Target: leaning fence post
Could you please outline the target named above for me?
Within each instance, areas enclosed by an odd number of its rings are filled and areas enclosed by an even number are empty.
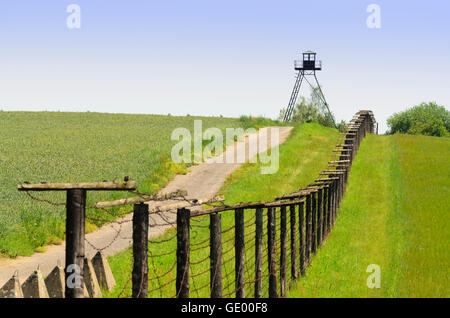
[[[326,238],[328,231],[328,197],[329,185],[326,185],[323,190],[323,214],[322,237],[322,241]]]
[[[290,222],[291,244],[291,275],[293,280],[294,280],[298,278],[297,264],[297,257],[296,232],[297,234],[296,225],[296,218],[295,205],[290,205]]]
[[[268,208],[268,225],[267,223],[268,231],[268,259],[269,281],[269,298],[278,298],[277,290],[277,286],[276,263],[276,225],[275,212],[275,208]]]
[[[312,237],[311,228],[312,224],[311,205],[311,199],[312,195],[311,193],[306,196],[306,201],[305,222],[305,240],[306,250],[305,254],[306,258],[306,263],[308,266],[311,262],[311,253]]]
[[[299,216],[299,254],[300,258],[299,260],[300,270],[300,274],[301,276],[305,276],[306,272],[306,262],[305,255],[306,253],[304,227],[305,229],[304,222],[304,202],[300,202],[298,206]]]
[[[322,242],[322,228],[323,208],[323,192],[322,188],[319,188],[318,191],[317,210],[318,208],[317,215],[317,248],[319,248],[321,246]]]
[[[312,230],[311,241],[312,239],[311,250],[314,255],[316,253],[317,237],[317,198],[316,196],[317,190],[313,190],[311,194],[312,198],[312,211],[311,215],[312,219],[311,228],[312,226]]]
[[[333,187],[334,181],[329,184],[328,195],[328,200],[329,204],[328,209],[328,233],[330,233],[332,228],[333,220],[332,222],[333,216],[334,203],[333,196]]]
[[[84,284],[84,277],[83,273],[85,252],[85,217],[86,195],[86,190],[80,189],[72,189],[67,190],[66,211],[66,240],[65,271],[65,298],[84,298],[84,292],[83,288]],[[80,278],[74,282],[72,278],[74,273]],[[69,284],[73,281],[74,285]]]
[[[336,220],[338,212],[340,201],[339,181],[340,180],[336,180],[335,185],[335,207],[334,214],[333,225],[336,221]]]
[[[148,298],[148,237],[149,217],[148,204],[140,203],[142,204],[135,204],[132,222],[133,224],[133,231],[132,235],[133,239],[133,258],[132,281],[132,298]]]
[[[177,298],[189,298],[189,275],[190,253],[190,209],[181,208],[177,210],[177,265],[176,288],[176,294]]]
[[[244,271],[245,259],[245,247],[244,224],[244,209],[236,209],[235,212],[235,280],[236,298],[245,298],[245,275]]]
[[[263,208],[256,208],[255,225],[255,298],[262,298],[262,273],[263,241]]]
[[[339,175],[338,176],[338,204],[338,208],[340,207],[342,196],[343,198],[343,175],[341,174]]]
[[[332,181],[329,185],[328,192],[328,229],[328,233],[330,233],[331,232],[332,224],[333,203],[333,183]]]
[[[337,207],[337,193],[336,188],[337,181],[335,180],[333,180],[331,187],[332,204],[331,215],[331,226],[334,226],[335,220],[336,211]]]
[[[281,297],[285,297],[287,290],[287,285],[286,287],[287,282],[286,265],[287,260],[286,249],[286,235],[287,225],[286,216],[287,218],[286,210],[286,206],[281,206],[280,209],[281,213],[280,214],[280,267],[280,293]]]
[[[211,298],[222,298],[222,251],[221,228],[221,214],[211,214],[210,217],[210,290],[210,294]]]

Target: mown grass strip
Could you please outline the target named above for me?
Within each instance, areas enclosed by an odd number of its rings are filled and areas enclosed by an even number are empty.
[[[396,135],[394,136],[369,136],[364,140],[353,164],[346,193],[344,197],[335,228],[313,260],[312,265],[307,271],[307,277],[300,279],[289,292],[288,297],[449,297],[449,277],[448,272],[449,254],[448,250],[449,230],[446,221],[448,214],[449,183],[448,179],[449,169],[447,162],[450,148],[448,139],[444,138],[417,136]],[[369,289],[366,283],[370,274],[365,271],[370,264],[380,265],[381,271],[381,288]]]

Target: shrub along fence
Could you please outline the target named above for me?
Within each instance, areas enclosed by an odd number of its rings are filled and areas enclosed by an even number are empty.
[[[336,159],[329,161],[329,167],[320,173],[318,178],[306,187],[294,192],[277,197],[272,202],[252,202],[193,211],[186,207],[179,208],[176,213],[172,211],[173,217],[168,219],[168,215],[162,216],[160,211],[150,213],[147,204],[134,205],[133,232],[134,245],[133,252],[132,297],[231,297],[284,297],[293,282],[306,273],[306,268],[311,265],[311,257],[321,247],[335,224],[341,200],[344,194],[350,168],[362,140],[368,133],[374,133],[376,123],[372,111],[362,110],[357,113],[347,126],[334,150]],[[152,218],[152,214],[156,214],[164,221],[159,225],[153,221],[153,226],[176,225],[176,235],[166,238],[148,241],[148,220]],[[162,256],[172,261],[159,262]],[[153,255],[152,251],[164,251]]]

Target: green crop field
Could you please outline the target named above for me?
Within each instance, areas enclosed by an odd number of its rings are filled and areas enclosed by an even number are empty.
[[[170,140],[171,131],[178,127],[187,127],[192,133],[194,119],[202,119],[203,128],[216,127],[223,130],[227,127],[249,126],[252,122],[229,118],[209,117],[112,114],[94,113],[34,112],[0,112],[0,254],[6,256],[29,255],[36,251],[42,250],[46,244],[59,243],[64,236],[64,207],[51,205],[31,200],[25,193],[17,191],[17,184],[26,181],[37,183],[42,181],[51,182],[89,182],[121,180],[126,175],[137,181],[140,192],[154,192],[164,185],[176,173],[182,173],[184,168],[170,162],[170,148],[176,142]],[[88,206],[96,201],[116,199],[124,196],[124,193],[99,192],[90,192],[88,196]],[[55,202],[65,202],[64,193],[38,193],[36,196]],[[86,226],[88,231],[95,229],[95,224],[90,223]],[[87,211],[91,215],[102,212],[94,211]],[[115,213],[120,216],[122,210],[118,209]]]

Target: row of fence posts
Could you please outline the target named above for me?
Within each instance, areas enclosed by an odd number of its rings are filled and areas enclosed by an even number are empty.
[[[306,196],[305,201],[294,204],[287,203],[279,206],[280,210],[280,225],[276,224],[276,207],[260,208],[255,208],[255,258],[254,297],[258,298],[262,297],[263,281],[263,227],[264,209],[267,214],[267,237],[269,284],[269,297],[285,296],[288,288],[287,283],[288,264],[287,245],[288,231],[290,231],[290,265],[291,277],[295,279],[306,274],[306,267],[311,264],[311,255],[315,253],[329,233],[336,220],[337,212],[342,195],[342,182],[334,182],[330,185],[312,192]],[[189,298],[190,226],[191,213],[189,209],[183,208],[177,210],[177,250],[176,295],[180,298]],[[210,295],[213,299],[222,297],[222,254],[221,213],[211,213],[210,218]],[[235,229],[235,293],[236,299],[246,297],[244,266],[245,262],[245,241],[244,208],[234,209]],[[278,227],[280,232],[280,268],[277,270],[277,231]],[[133,273],[133,286],[139,287],[143,276],[135,277]],[[137,256],[133,270],[143,268],[140,262],[141,258]],[[289,207],[290,228],[287,227],[288,211]],[[280,283],[280,293],[277,288],[278,276]]]
[[[344,143],[338,146],[341,154],[337,165],[331,161],[336,170],[327,170],[323,174],[328,174],[329,178],[319,180],[311,186],[301,189],[304,193],[290,197],[291,201],[278,201],[255,208],[255,271],[253,296],[257,298],[262,297],[263,279],[263,227],[264,209],[267,214],[267,221],[268,293],[270,298],[285,296],[288,288],[287,283],[287,231],[290,230],[290,266],[291,276],[294,280],[306,274],[306,268],[311,265],[311,256],[316,253],[330,233],[336,221],[338,211],[345,189],[350,165],[365,134],[374,132],[374,116],[362,110],[354,118],[347,127]],[[132,297],[147,297],[148,271],[147,257],[148,245],[148,204],[138,204],[134,206],[133,227],[133,250]],[[188,298],[190,287],[189,271],[190,259],[190,230],[191,210],[181,207],[177,212],[176,287],[176,298]],[[210,297],[219,298],[223,296],[222,281],[222,254],[221,213],[210,213]],[[244,267],[245,261],[244,207],[234,209],[235,233],[235,298],[242,298],[246,296]],[[277,235],[276,208],[280,208],[280,250],[279,269],[277,269]],[[290,229],[287,228],[287,207],[289,207]],[[277,287],[278,279],[280,283],[279,292]]]

